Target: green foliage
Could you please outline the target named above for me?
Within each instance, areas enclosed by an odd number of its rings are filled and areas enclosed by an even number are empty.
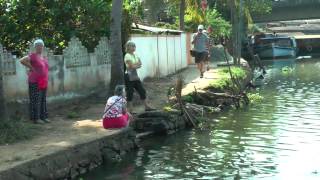
[[[0,42],[10,50],[15,50],[19,52],[24,52],[31,40],[37,37],[43,38],[47,47],[54,50],[57,53],[61,53],[69,40],[74,35],[79,37],[83,44],[91,51],[92,51],[99,41],[101,36],[109,36],[110,31],[109,26],[110,22],[111,0],[71,0],[49,1],[36,0],[30,1],[25,0],[21,1],[15,0],[4,0],[0,2],[0,11],[1,15],[0,22]]]
[[[198,1],[190,1],[190,0],[186,2],[187,6],[185,14],[185,22],[186,30],[192,32],[196,30],[198,25],[200,24],[204,24],[205,20],[205,16],[201,10],[201,9],[199,6],[199,5]]]
[[[282,68],[281,71],[283,75],[289,75],[293,73],[294,69],[290,67],[286,66]]]
[[[17,142],[17,141],[29,139],[36,135],[39,130],[39,127],[30,123],[22,122],[22,120],[8,120],[10,121],[5,121],[0,123],[0,144],[5,144]]]
[[[251,104],[254,104],[261,103],[263,100],[265,98],[258,93],[248,93],[247,95],[249,99]]]
[[[222,68],[218,70],[218,73],[220,77],[219,79],[211,82],[209,86],[209,88],[211,88],[222,91],[226,89],[233,89],[233,83],[230,76],[229,69],[229,68],[225,67],[227,68]],[[231,71],[233,76],[238,79],[240,80],[244,80],[247,76],[246,71],[239,67],[231,67]]]
[[[272,1],[274,0],[245,0],[245,5],[250,11],[250,13],[255,15],[262,14],[267,14],[271,12],[272,8]]]
[[[236,78],[240,79],[241,80],[245,79],[247,76],[245,70],[239,67],[231,67],[231,71],[233,76]],[[218,73],[223,76],[227,76],[230,77],[229,70],[230,69],[226,67],[226,68],[219,69]]]
[[[192,96],[191,95],[188,95],[180,97],[182,98],[182,101],[192,103],[194,101]]]
[[[143,7],[142,2],[141,0],[125,0],[124,3],[124,9],[127,9],[130,13],[133,18],[135,18],[139,19],[144,17]]]
[[[221,14],[215,9],[211,9],[213,10],[208,10],[208,12],[206,14],[206,23],[209,27],[209,25],[213,28],[213,32],[210,34],[209,35],[214,38],[223,37],[229,37],[231,34],[231,25],[229,22],[222,18]]]
[[[222,91],[227,88],[231,87],[232,83],[231,79],[226,76],[224,76],[217,80],[212,82],[209,84],[209,88],[217,89],[218,90]]]
[[[76,111],[72,111],[67,114],[67,118],[71,119],[78,118],[80,117],[79,113],[75,112]]]
[[[171,24],[162,22],[158,22],[154,25],[157,27],[168,29],[179,29],[179,28],[177,24]]]
[[[163,107],[163,111],[170,112],[178,111],[176,110],[178,109],[174,109],[171,105],[168,105]]]

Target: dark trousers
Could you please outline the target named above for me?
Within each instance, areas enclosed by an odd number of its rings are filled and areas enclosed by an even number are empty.
[[[127,101],[132,101],[133,97],[134,90],[136,90],[137,91],[139,95],[141,100],[145,100],[146,98],[146,91],[143,86],[141,81],[140,80],[130,81],[127,75],[125,75],[125,80],[127,95]]]
[[[47,91],[46,89],[42,90],[39,90],[38,87],[37,83],[29,83],[29,101],[30,115],[30,119],[33,121],[39,120],[39,119],[43,120],[48,118],[48,115],[46,101],[46,95]]]

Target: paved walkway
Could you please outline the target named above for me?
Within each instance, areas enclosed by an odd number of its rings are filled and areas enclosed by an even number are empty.
[[[101,116],[105,103],[105,99],[98,98],[80,102],[67,107],[63,107],[54,112],[50,113],[55,115],[51,117],[52,123],[44,125],[38,125],[40,130],[39,134],[32,139],[13,144],[0,146],[0,171],[2,171],[23,163],[48,155],[73,146],[111,135],[119,131],[120,130],[106,130],[102,128]],[[155,79],[145,82],[145,86],[147,90],[150,101],[155,108],[161,109],[167,103],[167,90],[174,85],[177,76],[171,76],[166,78]],[[183,93],[187,93],[193,91],[195,85],[198,89],[204,87],[217,77],[215,68],[205,73],[204,78],[200,79],[195,65],[191,65],[190,67],[183,71],[181,73],[185,80],[185,83],[189,83],[183,91]],[[68,119],[67,117],[69,113],[74,111],[78,114],[80,118],[72,119]],[[136,106],[136,112],[143,111],[143,108],[140,104]]]

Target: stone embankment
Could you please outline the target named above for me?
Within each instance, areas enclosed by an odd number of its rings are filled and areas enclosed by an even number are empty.
[[[41,157],[14,167],[5,171],[0,172],[0,180],[29,180],[64,179],[72,179],[95,168],[103,163],[118,162],[124,157],[126,153],[137,147],[136,133],[130,128],[125,128],[105,137],[81,144],[78,144],[72,147]]]

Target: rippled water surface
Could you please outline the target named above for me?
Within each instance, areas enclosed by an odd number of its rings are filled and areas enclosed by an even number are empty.
[[[289,61],[281,61],[268,65],[268,72],[264,81],[265,85],[258,90],[264,97],[263,103],[239,110],[232,110],[221,114],[205,124],[206,129],[196,129],[183,131],[168,137],[155,137],[145,142],[139,150],[129,155],[125,161],[119,164],[105,165],[83,177],[83,179],[183,179],[273,179],[296,180],[320,179],[320,61],[314,61],[293,63]]]

